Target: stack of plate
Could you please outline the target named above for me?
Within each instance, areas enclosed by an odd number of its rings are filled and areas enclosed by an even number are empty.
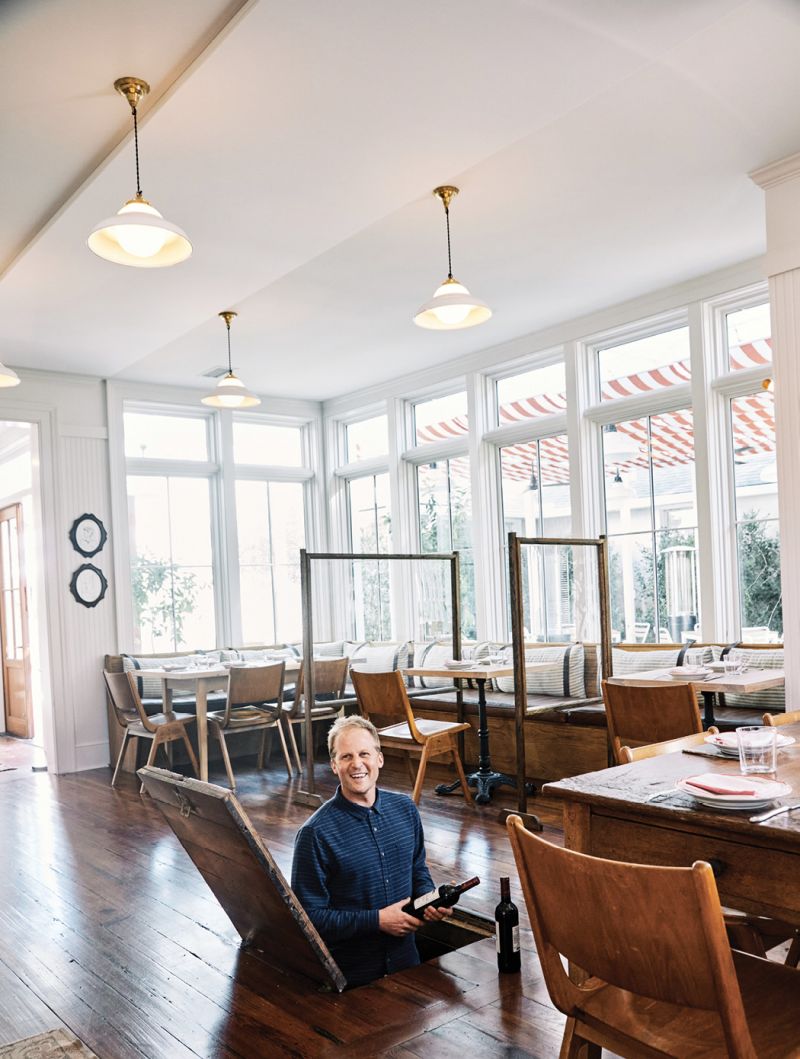
[[[444,664],[446,669],[463,670],[471,669],[473,665],[472,661],[451,659],[444,662]]]
[[[738,740],[736,731],[706,735],[705,742],[718,748],[724,756],[735,758],[739,758],[738,745]],[[794,737],[777,733],[776,738],[776,745],[779,750],[795,743],[796,741]]]
[[[752,776],[729,776],[710,773],[703,775],[683,778],[677,781],[676,790],[689,795],[701,805],[715,809],[734,810],[751,810],[764,807],[774,801],[791,793],[792,788],[787,784],[764,777]],[[717,794],[692,785],[692,780],[722,789],[728,785],[733,793],[727,794]],[[751,794],[741,793],[745,790],[751,790]]]

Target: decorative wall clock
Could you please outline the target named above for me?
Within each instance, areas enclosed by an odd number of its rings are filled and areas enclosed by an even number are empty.
[[[90,557],[101,551],[107,539],[108,535],[103,524],[94,514],[85,513],[75,519],[69,532],[69,538],[75,550],[85,557]]]
[[[76,601],[86,607],[94,607],[103,599],[107,591],[108,583],[102,571],[90,563],[84,563],[71,575],[70,590]]]

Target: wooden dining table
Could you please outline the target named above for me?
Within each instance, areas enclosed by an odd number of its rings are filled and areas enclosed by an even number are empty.
[[[709,861],[714,871],[722,903],[744,911],[773,917],[800,925],[800,724],[781,726],[780,734],[795,737],[796,743],[778,751],[777,779],[792,786],[791,793],[775,802],[798,807],[760,824],[750,819],[767,809],[739,811],[706,808],[674,788],[677,780],[702,773],[739,774],[739,759],[677,752],[546,784],[541,793],[563,802],[565,846],[581,852],[623,862],[687,867],[697,860]]]
[[[198,750],[198,761],[201,779],[208,781],[208,745],[207,696],[209,691],[227,689],[229,669],[221,665],[216,665],[205,668],[189,668],[177,670],[166,670],[162,668],[142,669],[136,670],[136,677],[160,678],[162,685],[163,712],[167,713],[172,712],[173,695],[176,690],[184,694],[193,693],[195,697]],[[281,661],[285,662],[285,673],[294,675],[300,671],[301,659],[291,658],[277,658],[272,660],[268,659],[256,664],[268,665]]]
[[[627,686],[642,686],[656,682],[692,684],[702,693],[704,702],[704,727],[709,728],[716,723],[714,711],[716,694],[731,694],[748,695],[753,693],[783,686],[786,682],[783,668],[748,669],[740,673],[713,672],[711,676],[700,678],[696,676],[673,676],[671,669],[656,669],[609,677],[609,683]]]

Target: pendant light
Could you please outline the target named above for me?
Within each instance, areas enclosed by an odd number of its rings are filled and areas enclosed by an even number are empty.
[[[444,206],[447,236],[448,264],[448,276],[435,292],[432,299],[422,305],[413,319],[418,326],[433,329],[458,329],[477,325],[489,319],[492,314],[491,309],[482,301],[471,295],[466,287],[454,279],[452,271],[450,234],[449,207],[453,196],[459,193],[459,188],[452,186],[441,186],[434,189],[433,194],[441,200]]]
[[[7,367],[0,363],[0,388],[13,387],[19,385],[21,380],[17,373],[12,369]]]
[[[239,314],[233,311],[223,311],[218,314],[224,319],[227,331],[228,372],[220,378],[214,391],[202,397],[202,403],[215,408],[226,409],[237,409],[255,407],[261,403],[260,398],[248,390],[237,376],[232,372],[230,337],[231,320]]]
[[[150,90],[148,83],[136,77],[123,77],[114,82],[115,89],[126,98],[131,108],[133,119],[136,174],[136,196],[125,203],[115,216],[99,222],[92,231],[88,239],[89,248],[100,257],[113,262],[136,267],[148,268],[165,267],[179,263],[190,256],[192,247],[185,233],[178,226],[163,218],[159,211],[143,197],[140,184],[137,109],[141,100]]]

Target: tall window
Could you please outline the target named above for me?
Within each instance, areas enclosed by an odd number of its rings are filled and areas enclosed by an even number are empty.
[[[681,410],[613,424],[603,430],[605,496],[610,570],[612,637],[627,642],[679,642],[690,638],[699,620],[698,610],[693,418],[690,410]]]
[[[474,639],[476,635],[476,621],[474,563],[472,548],[472,508],[468,457],[437,460],[417,467],[420,549],[424,552],[448,552],[457,550],[460,554],[461,604],[461,626],[464,637]]]
[[[238,480],[236,484],[236,502],[242,631],[245,644],[265,644],[301,640],[302,634],[299,551],[305,545],[303,483],[289,482]]]
[[[214,584],[211,539],[210,484],[208,479],[173,475],[129,475],[127,479],[131,580],[134,620],[134,650],[150,653],[209,647],[216,643]]]
[[[500,452],[503,516],[503,549],[506,580],[508,571],[507,536],[512,530],[522,537],[569,537],[571,527],[568,444],[566,434],[502,447]],[[574,638],[574,627],[571,556],[556,549],[538,549],[535,568],[523,569],[523,613],[528,636],[545,640],[569,640]],[[527,548],[523,554],[523,560],[527,565],[529,557]]]
[[[391,529],[389,483],[389,473],[384,473],[351,479],[347,483],[350,547],[355,553],[389,553],[391,549]],[[391,638],[390,587],[388,564],[384,562],[359,560],[352,564],[352,590],[354,602],[353,612],[356,624],[354,634],[359,640],[383,640]]]
[[[300,426],[259,421],[243,417],[233,419],[233,437],[236,484],[235,488],[238,549],[240,609],[242,636],[245,644],[266,644],[298,641],[302,636],[299,552],[305,543],[304,480],[285,480],[286,475],[303,466],[303,432]]]

